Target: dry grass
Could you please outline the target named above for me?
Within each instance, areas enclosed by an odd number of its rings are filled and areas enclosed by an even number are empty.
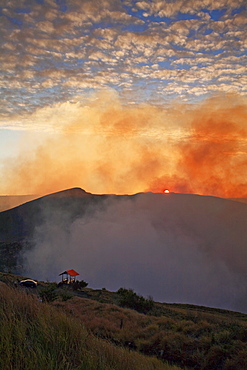
[[[34,347],[23,338],[26,322],[35,322],[27,332],[45,332],[46,343],[48,338],[52,337],[51,342],[57,356],[52,361],[66,364],[61,369],[69,369],[74,367],[66,367],[67,360],[58,351],[55,341],[57,337],[61,343],[61,348],[78,329],[80,334],[75,342],[74,347],[82,348],[81,357],[74,359],[75,363],[82,364],[89,360],[88,369],[98,368],[127,369],[138,369],[138,365],[144,369],[155,368],[166,368],[166,363],[172,364],[184,368],[207,370],[220,369],[231,370],[240,369],[247,369],[247,315],[235,312],[191,305],[167,304],[155,303],[154,307],[148,315],[142,314],[134,310],[118,307],[118,293],[101,290],[94,290],[86,288],[78,292],[72,292],[66,286],[66,289],[57,290],[58,299],[48,305],[39,302],[38,299],[26,294],[20,304],[20,297],[13,299],[12,295],[7,300],[1,300],[4,309],[2,315],[6,315],[5,305],[11,308],[18,307],[18,320],[20,332],[10,339],[6,337],[2,346],[16,342],[16,337],[22,338],[29,349]],[[138,356],[142,354],[150,356],[150,361],[155,361],[154,356],[164,362],[142,364],[146,359]],[[37,296],[43,289],[48,289],[53,285],[48,283],[41,283],[36,292]],[[8,281],[13,285],[14,277],[0,273],[0,280]],[[35,349],[40,344],[46,348],[43,339],[36,343],[34,337]],[[136,351],[126,351],[127,344]],[[63,299],[64,295],[71,296],[67,301]],[[16,289],[16,296],[24,292]],[[29,299],[28,308],[25,303],[25,299]],[[60,335],[59,327],[65,327]],[[65,347],[62,353],[66,353],[69,349]],[[10,335],[11,330],[6,330],[6,334]],[[133,361],[134,365],[129,366],[129,361]],[[65,329],[69,324],[71,329]],[[63,323],[58,325],[59,319]],[[73,350],[70,357],[74,356]],[[37,333],[36,338],[41,337]],[[51,333],[49,327],[53,328]],[[50,354],[47,358],[52,358]],[[24,321],[20,320],[21,316]]]
[[[123,348],[119,348],[108,341],[97,338],[86,329],[82,320],[67,314],[48,304],[39,301],[37,295],[34,295],[23,289],[18,289],[9,287],[0,281],[0,368],[7,370],[64,370],[74,370],[78,369],[93,370],[114,370],[121,369],[125,370],[162,369],[166,370],[171,369],[171,367],[154,358],[149,358],[133,351],[129,351]]]
[[[78,318],[90,331],[99,337],[104,338],[123,346],[128,342],[133,343],[138,351],[144,354],[160,358],[182,367],[197,369],[225,369],[229,370],[238,369],[247,369],[247,315],[226,311],[195,307],[184,308],[170,305],[170,309],[164,304],[164,314],[159,316],[145,315],[132,310],[119,307],[114,304],[105,304],[92,300],[75,297],[66,302],[56,301],[54,305]]]

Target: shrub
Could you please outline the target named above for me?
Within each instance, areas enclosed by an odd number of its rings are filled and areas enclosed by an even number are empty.
[[[72,298],[74,296],[71,294],[66,292],[62,292],[64,293],[59,294],[59,296],[63,302],[64,302]]]
[[[228,352],[227,354],[227,352],[224,348],[218,345],[213,345],[210,349],[208,353],[205,358],[205,366],[202,368],[205,370],[217,370],[222,369],[224,368],[224,364],[226,360]]]
[[[74,291],[79,290],[87,286],[89,284],[83,280],[79,281],[78,280],[76,281],[72,284],[72,288]]]
[[[142,313],[146,313],[152,309],[154,305],[154,300],[150,297],[146,300],[144,297],[137,294],[131,289],[120,288],[117,292],[120,296],[119,304],[123,307],[127,307],[135,310]]]
[[[52,302],[57,299],[58,296],[55,290],[56,288],[57,287],[52,285],[47,288],[43,289],[39,294],[42,300],[42,301],[47,302]]]

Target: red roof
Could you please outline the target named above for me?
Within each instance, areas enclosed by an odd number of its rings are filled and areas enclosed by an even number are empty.
[[[67,270],[62,273],[61,273],[58,275],[66,274],[66,273],[71,276],[76,276],[80,274],[75,271],[76,270],[71,269],[69,270]]]

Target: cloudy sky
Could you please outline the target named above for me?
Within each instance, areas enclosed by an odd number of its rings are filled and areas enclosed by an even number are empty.
[[[246,142],[247,92],[246,74],[247,44],[247,8],[245,0],[154,0],[150,1],[120,0],[0,0],[1,39],[0,142],[0,168],[3,175],[0,181],[0,194],[40,193],[59,190],[66,187],[79,186],[91,192],[105,192],[128,193],[147,190],[158,191],[170,185],[174,191],[193,192],[223,196],[232,196],[237,188],[237,195],[246,196],[247,150]]]

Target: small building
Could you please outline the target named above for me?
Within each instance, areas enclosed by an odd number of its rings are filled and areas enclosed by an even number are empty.
[[[67,270],[59,274],[59,276],[62,276],[62,283],[65,284],[70,284],[75,282],[75,278],[80,274],[75,271],[76,270],[71,269],[69,270]]]

